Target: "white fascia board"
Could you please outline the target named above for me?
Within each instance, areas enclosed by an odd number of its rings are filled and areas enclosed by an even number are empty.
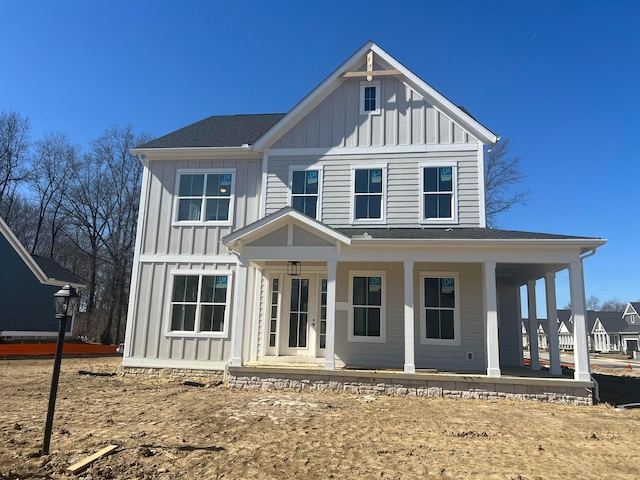
[[[78,290],[85,289],[86,285],[81,283],[77,283],[59,280],[47,276],[37,263],[9,228],[2,218],[0,216],[0,231],[23,261],[36,277],[41,284],[53,286],[58,286],[62,287],[69,284]]]
[[[3,219],[0,216],[0,231],[5,237],[11,246],[16,252],[31,271],[42,284],[49,284],[50,280],[48,277],[10,229]],[[61,285],[63,286],[67,283]]]
[[[237,147],[193,147],[159,148],[138,148],[130,149],[130,153],[138,155],[144,155],[154,160],[174,160],[181,157],[193,159],[200,158],[215,158],[219,157],[228,158],[254,158],[258,159],[262,158],[262,154],[253,150],[249,145],[245,145]]]
[[[362,63],[364,55],[376,45],[373,42],[369,41],[341,65],[306,96],[269,130],[253,144],[253,149],[257,151],[261,151],[277,141],[278,138],[286,132],[333,91],[343,80],[341,75],[356,65]]]
[[[405,78],[409,86],[415,90],[421,95],[429,100],[438,109],[465,128],[474,136],[486,144],[495,144],[499,137],[463,111],[449,100],[396,60],[375,44],[371,46],[371,50],[390,65],[401,72]]]

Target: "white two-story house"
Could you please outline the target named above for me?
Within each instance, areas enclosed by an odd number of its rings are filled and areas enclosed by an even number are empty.
[[[485,221],[484,148],[499,141],[495,134],[435,90],[375,44],[368,41],[287,113],[210,117],[133,149],[145,164],[124,357],[124,367],[225,370],[269,365],[275,368],[302,364],[329,372],[347,367],[364,369],[385,368],[409,374],[426,369],[448,372],[472,372],[498,379],[504,367],[522,365],[519,287],[545,277],[550,310],[555,310],[555,273],[568,268],[576,335],[585,339],[576,351],[576,381],[589,382],[583,291],[583,257],[605,243],[601,239],[488,229]],[[559,374],[559,356],[553,373]]]

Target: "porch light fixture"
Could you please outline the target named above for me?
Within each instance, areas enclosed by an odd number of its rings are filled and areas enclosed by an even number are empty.
[[[67,319],[73,316],[78,304],[80,296],[72,285],[66,285],[54,294],[55,316],[59,322],[59,328],[50,393],[44,439],[41,454],[46,456],[49,452],[49,447],[55,407],[60,369]]]
[[[299,276],[301,272],[301,262],[297,261],[289,261],[288,263],[287,270],[287,274],[291,276]]]

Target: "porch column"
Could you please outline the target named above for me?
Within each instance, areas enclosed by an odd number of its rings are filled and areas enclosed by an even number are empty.
[[[562,373],[560,361],[559,340],[558,336],[557,313],[556,286],[555,282],[556,278],[555,272],[547,272],[545,275],[546,301],[547,311],[547,317],[549,325],[549,329],[548,333],[549,339],[549,349],[550,371],[551,375],[561,375]]]
[[[232,326],[231,339],[232,345],[230,366],[242,366],[243,360],[243,347],[244,327],[246,299],[247,281],[247,259],[240,256],[236,268],[236,273],[234,297],[234,306]]]
[[[484,298],[487,350],[487,376],[492,377],[500,377],[501,373],[499,361],[499,342],[498,327],[497,302],[496,275],[495,277],[496,262],[483,262],[483,273],[484,277],[483,284]]]
[[[415,373],[415,358],[414,345],[415,339],[414,328],[414,274],[414,261],[404,261],[404,348],[405,352],[404,373]]]
[[[326,316],[326,330],[325,353],[325,370],[335,370],[335,309],[336,287],[336,282],[337,260],[327,260],[327,293]]]
[[[574,378],[581,381],[591,381],[589,365],[587,334],[585,309],[584,286],[582,262],[571,262],[569,266],[570,300],[572,311],[574,334],[574,361],[575,365]]]
[[[517,310],[518,334],[519,362],[519,366],[524,366],[524,360],[523,356],[524,350],[524,342],[522,328],[522,318],[521,295],[521,289],[519,285],[516,289],[516,305],[518,306]]]
[[[536,280],[529,280],[527,283],[528,311],[529,329],[529,342],[530,364],[530,368],[533,370],[540,370],[539,355],[538,349],[537,324],[536,292],[535,290]]]

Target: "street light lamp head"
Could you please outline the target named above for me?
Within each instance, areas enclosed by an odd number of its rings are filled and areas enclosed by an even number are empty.
[[[77,308],[80,296],[79,295],[74,287],[70,285],[66,285],[54,294],[54,301],[56,318],[60,318],[72,316]]]

